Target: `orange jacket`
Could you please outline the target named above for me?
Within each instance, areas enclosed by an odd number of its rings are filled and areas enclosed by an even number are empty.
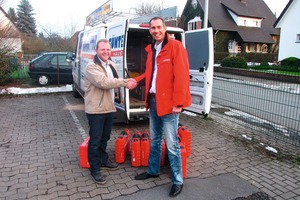
[[[157,116],[163,116],[172,113],[173,106],[179,106],[184,108],[190,106],[192,101],[190,91],[189,65],[187,53],[181,42],[177,40],[171,39],[168,34],[163,42],[161,51],[157,57],[157,66],[158,68],[156,82],[156,96]],[[148,45],[145,49],[147,53],[146,70],[143,74],[135,78],[138,82],[145,79],[145,103],[147,110],[149,107],[148,102],[149,92],[151,85],[151,81],[154,67],[152,59],[152,53],[153,43],[152,45]]]

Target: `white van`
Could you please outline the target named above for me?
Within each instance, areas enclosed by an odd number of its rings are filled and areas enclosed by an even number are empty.
[[[74,97],[79,97],[84,95],[85,86],[84,77],[87,64],[92,61],[95,54],[95,50],[96,42],[102,38],[106,38],[110,41],[112,49],[112,54],[111,59],[116,64],[116,68],[119,76],[124,78],[135,77],[139,75],[145,71],[146,55],[144,48],[153,41],[149,31],[149,26],[146,24],[130,24],[127,20],[110,25],[102,24],[90,29],[80,32],[78,39],[75,55],[73,54],[73,92]],[[213,45],[212,28],[186,32],[180,28],[168,27],[167,31],[173,38],[181,41],[188,51],[190,66],[190,77],[192,100],[193,104],[188,108],[184,109],[189,111],[207,116],[210,110],[212,93],[213,69]],[[148,117],[148,111],[146,111],[144,102],[145,94],[145,89],[143,84],[139,83],[137,87],[133,90],[129,90],[125,88],[121,88],[116,94],[116,98],[115,103],[117,110],[114,116],[114,122],[123,122],[127,123],[131,121],[144,119]]]

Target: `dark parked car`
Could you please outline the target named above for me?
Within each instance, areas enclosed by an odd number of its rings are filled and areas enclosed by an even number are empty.
[[[28,73],[31,78],[36,80],[38,84],[44,86],[50,84],[51,82],[60,83],[73,83],[72,70],[72,64],[66,60],[67,52],[47,52],[49,53],[44,53],[39,56],[31,61],[29,65],[29,71]]]

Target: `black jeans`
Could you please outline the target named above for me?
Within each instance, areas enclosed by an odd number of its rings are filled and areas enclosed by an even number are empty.
[[[88,158],[90,166],[90,172],[94,174],[96,173],[100,173],[100,169],[101,163],[106,163],[108,159],[108,155],[106,151],[107,143],[110,138],[112,128],[113,120],[113,113],[108,113],[106,114],[86,114],[88,119],[89,127],[90,127],[89,132],[90,139],[88,145]]]

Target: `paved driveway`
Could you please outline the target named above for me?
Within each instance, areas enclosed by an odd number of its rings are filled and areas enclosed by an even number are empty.
[[[167,199],[170,186],[170,172],[168,166],[162,168],[160,178],[143,181],[136,181],[133,177],[137,174],[147,169],[143,167],[131,167],[128,156],[125,163],[120,165],[119,169],[115,171],[103,171],[103,175],[107,176],[107,183],[103,185],[96,185],[90,178],[88,169],[79,167],[78,147],[87,136],[88,127],[86,117],[83,110],[83,99],[74,99],[70,93],[62,94],[38,95],[28,95],[11,98],[0,98],[0,199],[115,199],[119,198],[138,199],[142,197],[146,199]],[[300,170],[299,165],[285,160],[281,161],[257,149],[247,141],[243,141],[241,135],[248,131],[238,125],[226,123],[219,118],[217,112],[212,111],[209,118],[182,114],[181,123],[189,128],[193,134],[192,145],[192,155],[188,158],[187,171],[187,176],[183,193],[175,199],[199,199],[201,195],[207,199],[234,199],[240,197],[246,197],[254,193],[262,192],[266,199],[300,199]],[[114,141],[124,127],[133,131],[148,129],[148,121],[125,124],[115,124],[113,130],[112,137],[108,146],[108,151],[111,157],[114,158]]]

